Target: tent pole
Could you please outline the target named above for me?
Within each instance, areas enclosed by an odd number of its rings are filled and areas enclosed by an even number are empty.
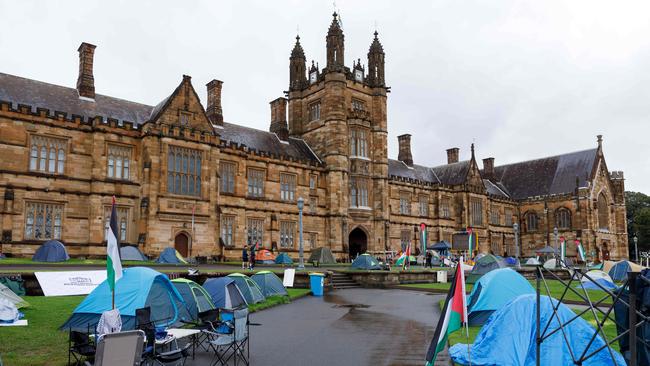
[[[112,308],[114,311],[115,307],[115,291],[114,289],[110,292],[112,292]]]

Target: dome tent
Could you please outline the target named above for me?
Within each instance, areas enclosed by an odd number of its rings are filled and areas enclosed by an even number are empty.
[[[491,254],[487,254],[476,260],[474,265],[470,273],[467,277],[467,283],[475,283],[480,277],[489,272],[496,269],[508,267],[504,260]]]
[[[284,253],[281,253],[276,257],[275,262],[276,264],[291,265],[293,264],[293,260],[291,258],[288,254],[283,252]]]
[[[182,264],[187,264],[187,262],[179,252],[175,249],[171,247],[167,247],[162,251],[160,255],[156,261],[156,263]]]
[[[240,273],[233,273],[226,276],[232,278],[242,294],[249,305],[258,303],[264,301],[265,297],[256,283],[247,276]]]
[[[528,281],[521,275],[508,267],[491,271],[480,278],[473,287],[468,299],[468,320],[470,326],[482,325],[486,322],[490,315],[511,300],[523,294],[533,294],[535,291]]]
[[[614,281],[623,281],[627,280],[627,272],[639,272],[645,268],[641,266],[626,260],[623,260],[618,262],[612,266],[608,273]]]
[[[308,262],[317,262],[321,264],[335,264],[336,262],[334,257],[330,248],[320,247],[313,250],[312,251],[308,260]]]
[[[267,249],[261,249],[255,253],[255,259],[257,263],[266,264],[274,264],[276,256],[270,251]]]
[[[121,260],[126,261],[148,261],[148,259],[137,247],[128,245],[129,246],[122,246],[120,249],[120,256]]]
[[[198,314],[205,311],[210,310],[215,308],[211,300],[211,297],[202,286],[193,281],[182,278],[178,278],[171,281],[180,294],[183,298],[187,306],[187,308],[193,320],[198,320]]]
[[[355,259],[351,265],[351,268],[355,269],[364,270],[380,270],[381,267],[377,259],[370,255],[366,253],[360,255]]]
[[[254,282],[258,285],[261,290],[263,295],[266,297],[277,295],[284,296],[288,296],[288,293],[286,289],[283,285],[282,281],[277,275],[270,271],[260,271],[251,277]]]
[[[209,294],[213,303],[216,308],[234,309],[243,306],[247,306],[247,303],[243,295],[232,278],[225,276],[227,277],[208,278],[203,285],[203,287]]]
[[[184,300],[166,275],[146,267],[132,267],[124,270],[122,278],[115,283],[115,307],[120,311],[122,322],[122,330],[133,330],[136,324],[135,315],[136,309],[151,307],[151,320],[158,326],[170,326],[183,321],[190,321],[191,319]],[[68,320],[60,328],[67,329],[86,331],[89,325],[97,324],[103,312],[112,309],[112,299],[111,292],[107,279],[90,293],[76,308]]]
[[[606,289],[612,290],[617,288],[612,279],[606,272],[599,270],[589,270],[580,280],[582,285],[585,289],[596,290],[601,290],[603,289],[597,285],[600,285]],[[580,288],[580,284],[576,287]]]
[[[32,261],[43,262],[61,262],[69,260],[70,258],[64,245],[60,241],[54,240],[49,240],[44,243],[40,246],[32,257]]]
[[[4,299],[9,301],[15,305],[18,309],[22,307],[28,307],[29,303],[25,301],[19,296],[14,293],[11,289],[4,285],[5,284],[0,283],[0,299]]]

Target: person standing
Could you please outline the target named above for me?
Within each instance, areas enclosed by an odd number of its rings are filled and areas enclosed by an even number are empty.
[[[252,248],[251,246],[250,259],[250,264],[249,269],[252,270],[254,269],[255,263],[255,258],[256,254],[255,247],[254,245]]]
[[[242,251],[242,269],[246,269],[248,265],[248,254],[246,246],[245,245]]]

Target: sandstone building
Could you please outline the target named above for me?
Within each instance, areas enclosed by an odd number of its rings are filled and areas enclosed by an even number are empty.
[[[446,240],[462,250],[466,227],[478,233],[481,251],[512,255],[516,253],[513,224],[520,225],[521,256],[531,256],[537,248],[554,242],[553,228],[570,242],[579,237],[588,253],[607,248],[613,258],[628,257],[623,172],[607,170],[600,135],[594,148],[500,167],[492,157],[482,159],[482,170],[471,146],[470,159],[461,162],[459,148],[447,149],[448,164],[431,168],[415,164],[410,149],[410,135],[400,135],[398,160],[387,158],[388,121],[384,50],[375,31],[364,66],[359,60],[346,67],[343,32],[335,14],[326,37],[327,59],[324,69],[308,62],[298,36],[289,61],[289,87],[286,95],[271,102],[270,131],[256,130],[230,122],[221,103],[222,82],[214,79],[207,84],[207,102],[203,106],[189,76],[184,76],[175,90],[155,107],[96,93],[93,75],[94,45],[83,43],[79,48],[80,65],[76,89],[0,73],[0,206],[1,252],[15,256],[30,256],[41,242],[52,238],[63,241],[73,256],[105,255],[105,230],[112,195],[117,196],[121,243],[139,246],[146,254],[155,255],[168,246],[175,246],[183,255],[239,257],[244,244],[257,243],[296,255],[298,248],[298,197],[304,198],[304,240],[306,250],[326,245],[342,260],[363,251],[400,250],[408,241],[419,245],[419,226],[425,223],[429,242]],[[575,247],[569,244],[569,255],[575,256]]]

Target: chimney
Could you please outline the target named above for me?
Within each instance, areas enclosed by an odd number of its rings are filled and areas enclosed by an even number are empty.
[[[398,156],[398,160],[406,164],[407,166],[412,167],[413,165],[413,160],[411,150],[411,134],[404,134],[399,136],[398,135],[399,151]]]
[[[212,124],[216,125],[223,126],[223,117],[221,100],[221,96],[222,86],[223,82],[219,80],[214,79],[207,84],[207,106],[206,113],[208,117]]]
[[[483,172],[484,178],[489,179],[494,179],[494,160],[493,156],[488,158],[484,158],[483,161]]]
[[[95,99],[95,92],[93,70],[93,59],[96,46],[88,43],[83,42],[78,49],[79,55],[79,73],[77,83],[77,89],[80,97]]]
[[[271,110],[271,117],[270,132],[275,133],[281,141],[287,141],[289,133],[286,115],[287,115],[287,98],[281,97],[270,102]]]
[[[459,160],[459,148],[455,147],[453,148],[447,149],[447,156],[448,164],[457,163]]]

